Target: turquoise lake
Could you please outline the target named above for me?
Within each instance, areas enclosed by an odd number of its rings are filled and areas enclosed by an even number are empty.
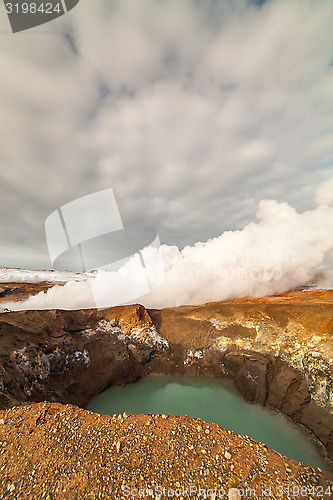
[[[134,414],[149,413],[153,414],[162,413],[170,413],[176,415],[188,415],[192,417],[215,423],[226,429],[240,434],[247,435],[294,460],[300,461],[333,473],[333,467],[326,463],[321,455],[319,447],[307,432],[280,414],[257,405],[247,403],[242,396],[231,384],[213,379],[166,376],[149,376],[137,382],[121,386],[113,386],[93,398],[86,409],[102,414],[111,415],[125,412]]]

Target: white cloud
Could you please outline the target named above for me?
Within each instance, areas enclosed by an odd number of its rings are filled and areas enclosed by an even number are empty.
[[[15,247],[18,266],[27,267],[37,261],[29,256],[34,252],[44,266],[48,260],[44,237],[44,219],[56,208],[80,196],[113,186],[125,222],[154,225],[166,243],[182,246],[219,235],[222,230],[242,226],[254,218],[256,204],[263,197],[287,202],[301,211],[312,208],[315,188],[330,177],[332,167],[333,79],[333,3],[329,0],[271,0],[259,8],[246,2],[215,2],[135,0],[81,0],[76,8],[50,25],[50,33],[3,34],[0,54],[3,69],[0,84],[0,104],[2,111],[0,158],[2,214],[1,221],[2,247],[8,248],[0,253],[0,263],[6,265],[8,252]],[[16,251],[22,245],[22,254]]]
[[[319,205],[324,205],[333,206],[333,178],[332,178],[319,186],[316,192],[316,203]]]

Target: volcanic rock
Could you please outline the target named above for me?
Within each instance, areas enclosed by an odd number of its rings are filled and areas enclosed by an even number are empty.
[[[5,408],[29,402],[50,401],[85,406],[95,394],[110,385],[131,382],[146,375],[155,373],[206,376],[231,380],[247,400],[277,409],[313,432],[325,447],[329,457],[333,460],[333,342],[333,290],[313,290],[257,299],[242,299],[196,306],[186,306],[164,309],[146,309],[140,305],[122,306],[101,310],[67,311],[63,310],[6,312],[0,315],[0,407]]]

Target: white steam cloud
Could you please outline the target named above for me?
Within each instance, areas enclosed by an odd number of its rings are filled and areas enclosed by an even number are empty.
[[[216,238],[187,247],[180,251],[177,247],[164,245],[158,249],[150,249],[152,262],[156,257],[155,252],[159,252],[163,257],[165,273],[162,283],[150,293],[134,299],[132,303],[139,302],[148,307],[162,307],[195,304],[241,297],[259,297],[290,290],[311,280],[318,269],[327,269],[326,277],[331,275],[333,257],[333,180],[322,184],[317,192],[317,208],[300,214],[286,203],[280,203],[270,200],[261,201],[257,212],[258,222],[249,224],[241,230],[225,232]],[[70,309],[96,307],[96,293],[99,297],[98,305],[120,305],[128,293],[129,281],[133,289],[138,285],[136,281],[142,272],[142,267],[138,259],[132,258],[117,272],[98,271],[97,275],[93,282],[94,295],[88,281],[78,282],[70,281],[63,286],[57,285],[22,302],[5,304],[9,309],[49,309],[53,308]],[[326,280],[325,286],[333,285]]]

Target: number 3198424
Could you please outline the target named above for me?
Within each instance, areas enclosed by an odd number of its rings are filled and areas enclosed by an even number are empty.
[[[57,13],[59,14],[63,12],[63,10],[59,3],[55,4],[49,3],[30,3],[26,2],[20,3],[15,3],[7,2],[5,4],[6,12],[9,14],[13,13],[20,14],[33,14],[37,13],[50,14]]]

